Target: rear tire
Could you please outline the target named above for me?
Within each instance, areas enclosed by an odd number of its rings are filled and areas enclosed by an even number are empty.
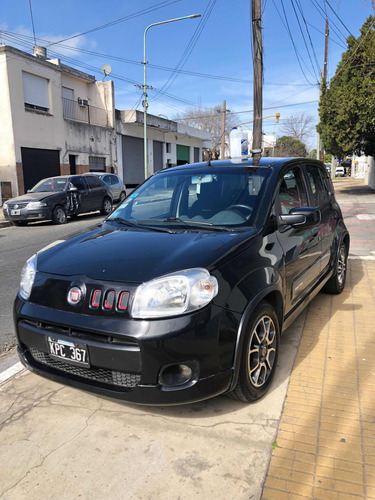
[[[58,206],[55,207],[52,214],[52,220],[54,224],[59,224],[57,225],[65,224],[67,221],[67,215],[63,207],[58,205]]]
[[[126,193],[123,191],[122,191],[119,198],[118,202],[119,204],[123,202],[126,197]]]
[[[342,243],[339,251],[336,263],[336,268],[334,274],[327,282],[323,289],[324,292],[331,294],[341,294],[344,289],[346,280],[347,268],[347,249],[345,243]]]
[[[111,199],[107,197],[105,198],[104,199],[102,205],[101,213],[106,216],[109,215],[112,210],[112,201],[110,200]]]
[[[280,343],[280,331],[278,319],[274,309],[267,301],[262,301],[255,309],[248,323],[243,345],[239,375],[237,385],[228,395],[233,399],[245,402],[254,402],[263,396],[268,390],[274,376],[277,363]]]

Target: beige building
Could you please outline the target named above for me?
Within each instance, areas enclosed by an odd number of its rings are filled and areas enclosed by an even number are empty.
[[[11,192],[11,196],[22,194],[42,178],[58,175],[81,173],[91,170],[109,171],[116,163],[116,146],[114,92],[113,81],[96,81],[94,76],[87,74],[63,64],[57,59],[47,59],[45,48],[35,47],[34,56],[12,47],[2,45],[0,49],[0,178],[4,199],[4,192]]]

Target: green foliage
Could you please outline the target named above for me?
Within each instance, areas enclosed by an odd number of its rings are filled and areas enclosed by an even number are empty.
[[[278,138],[276,142],[275,149],[275,157],[303,157],[307,156],[307,152],[306,147],[301,141],[293,137],[287,136],[283,136]]]
[[[339,157],[355,153],[375,156],[375,21],[375,16],[370,16],[361,28],[361,35],[357,38],[351,36],[347,37],[348,50],[343,54],[335,75],[331,80],[329,87],[324,81],[320,100],[319,107],[320,122],[317,129],[321,136],[325,151]]]

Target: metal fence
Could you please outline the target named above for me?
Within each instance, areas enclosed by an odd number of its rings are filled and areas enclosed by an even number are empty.
[[[108,112],[104,109],[89,105],[86,106],[80,105],[74,100],[62,97],[63,109],[63,116],[64,118],[86,123],[89,124],[107,127],[109,126],[109,121]]]

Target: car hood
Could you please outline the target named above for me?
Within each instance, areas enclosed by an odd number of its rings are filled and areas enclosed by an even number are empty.
[[[55,196],[58,194],[63,194],[63,192],[38,192],[36,193],[27,193],[23,195],[8,200],[9,203],[21,203],[33,201],[40,201],[50,197]]]
[[[214,232],[177,231],[172,233],[122,228],[107,223],[102,226],[76,235],[65,241],[59,241],[47,247],[38,253],[37,267],[38,271],[65,276],[80,275],[99,280],[121,281],[131,283],[141,283],[162,275],[187,268],[202,267],[211,270],[219,265],[222,260],[228,257],[232,258],[234,249],[241,247],[255,232],[254,228],[244,233]]]

